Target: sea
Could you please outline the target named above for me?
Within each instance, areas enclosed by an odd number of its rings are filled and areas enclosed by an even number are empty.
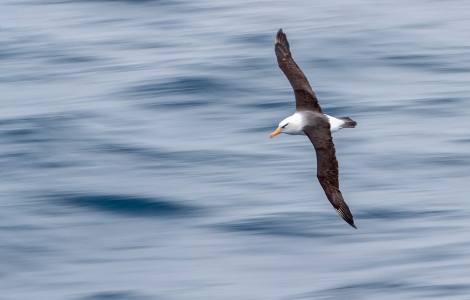
[[[358,300],[435,299],[470,299],[470,1],[388,0],[275,1],[151,0],[1,0],[0,13],[0,299],[143,300],[256,300],[343,299]],[[353,214],[357,230],[342,221],[328,201],[316,177],[316,155],[306,136],[268,135],[296,109],[292,88],[275,61],[274,37],[281,27],[287,35],[294,59],[307,76],[325,114],[355,119],[358,127],[333,134],[340,171],[340,189]]]

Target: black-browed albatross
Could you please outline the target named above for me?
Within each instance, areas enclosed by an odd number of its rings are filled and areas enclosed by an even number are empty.
[[[339,215],[352,227],[357,228],[354,223],[353,217],[348,206],[344,200],[339,188],[338,169],[338,163],[335,154],[335,147],[333,142],[331,133],[342,128],[355,128],[356,122],[347,117],[337,118],[329,116],[323,113],[316,97],[305,75],[292,58],[289,45],[286,36],[280,28],[275,39],[275,51],[280,69],[283,71],[293,88],[296,102],[296,110],[294,114],[280,122],[279,127],[269,136],[272,138],[280,133],[284,133],[294,135],[307,135],[314,147],[316,152],[317,162],[317,177],[327,197]]]

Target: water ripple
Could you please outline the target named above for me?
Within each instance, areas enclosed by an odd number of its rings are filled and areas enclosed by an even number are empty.
[[[285,213],[283,214],[274,214],[262,217],[242,220],[240,221],[216,225],[214,227],[224,231],[248,233],[263,235],[267,235],[293,237],[321,237],[338,236],[338,232],[333,232],[327,228],[331,226],[334,215],[330,216],[310,213]]]
[[[132,291],[120,291],[118,292],[106,292],[96,293],[88,296],[77,298],[77,300],[124,300],[131,299],[140,300],[144,300],[157,299],[154,297],[146,296],[139,294],[141,293],[136,293]]]
[[[197,77],[185,77],[175,78],[166,82],[150,82],[142,84],[138,84],[126,90],[126,93],[139,97],[153,97],[162,95],[187,94],[205,94],[222,93],[233,88],[227,83],[221,80],[210,77],[204,77],[201,76]]]
[[[129,216],[150,216],[177,217],[186,216],[194,213],[198,208],[179,203],[166,199],[154,197],[155,198],[149,198],[134,196],[112,195],[105,195],[93,194],[89,195],[71,194],[70,195],[64,194],[62,195],[54,195],[49,197],[56,203],[89,208],[96,210],[121,214]]]
[[[375,209],[371,209],[361,210],[354,214],[359,219],[375,219],[396,220],[412,218],[416,219],[416,218],[441,216],[455,216],[457,212],[452,210],[443,210],[439,211],[435,210],[401,210],[389,208],[379,208]]]

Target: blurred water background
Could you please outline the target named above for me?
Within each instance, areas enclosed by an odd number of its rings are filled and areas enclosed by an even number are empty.
[[[470,2],[462,0],[448,1],[303,1],[130,1],[4,0],[0,2],[0,194],[0,299],[282,299],[470,299],[470,141],[469,130],[470,58]],[[316,179],[315,153],[307,137],[282,135],[270,140],[269,135],[294,109],[293,91],[275,61],[273,38],[280,27],[287,33],[293,56],[307,75],[326,114],[350,117],[359,125],[333,134],[340,166],[341,190],[353,212],[358,230],[351,228],[333,210]]]

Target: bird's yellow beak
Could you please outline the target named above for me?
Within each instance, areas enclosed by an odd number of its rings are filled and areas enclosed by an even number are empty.
[[[282,131],[280,127],[278,127],[274,132],[270,134],[270,138],[272,138],[281,133],[282,133]]]

